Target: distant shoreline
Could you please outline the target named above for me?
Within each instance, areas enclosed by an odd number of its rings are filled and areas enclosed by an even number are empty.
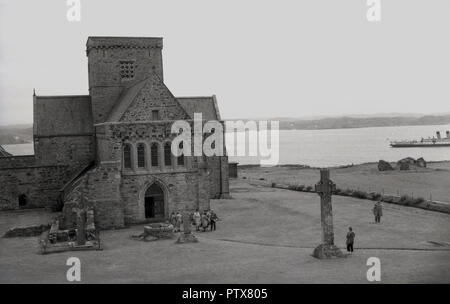
[[[279,131],[297,131],[326,130],[351,129],[373,128],[392,127],[403,127],[426,126],[437,126],[450,125],[450,114],[445,114],[441,115],[430,115],[418,117],[412,116],[381,117],[377,116],[371,117],[356,117],[348,116],[320,118],[321,119],[283,118],[251,119],[226,119],[225,122],[240,121],[246,122],[249,121],[279,121]],[[4,125],[0,126],[0,145],[25,144],[33,142],[33,124],[17,124],[15,125]],[[233,130],[226,130],[227,134]]]
[[[324,130],[347,129],[375,128],[388,127],[404,127],[427,126],[435,126],[450,125],[450,115],[445,115],[443,116],[426,116],[418,118],[410,117],[384,117],[362,118],[341,117],[337,118],[328,118],[313,120],[294,119],[290,120],[264,119],[267,121],[279,121],[279,130]],[[224,121],[245,121],[243,122],[252,121],[251,119],[230,119]]]
[[[370,162],[367,162],[356,164],[341,165],[324,167],[311,166],[303,164],[281,164],[273,166],[268,167],[264,167],[259,164],[248,164],[236,165],[241,169],[264,168],[281,168],[304,169],[319,169],[323,168],[336,169],[341,169],[360,166],[374,165],[378,165],[378,161],[374,161]],[[427,164],[446,164],[446,163],[450,164],[450,158],[449,160],[429,161],[427,161]],[[394,161],[392,162],[388,162],[392,164],[397,163]]]

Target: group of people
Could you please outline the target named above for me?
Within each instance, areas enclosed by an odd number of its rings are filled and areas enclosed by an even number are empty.
[[[192,214],[191,218],[192,222],[195,226],[197,231],[203,230],[204,233],[208,228],[209,227],[211,231],[216,230],[216,223],[218,220],[217,214],[212,210],[206,210],[201,213],[198,209]]]
[[[352,227],[349,227],[349,230],[346,236],[346,238],[347,252],[351,253],[353,252],[353,248],[355,236],[355,231],[354,233]],[[375,218],[375,223],[379,223],[381,222],[381,218],[383,214],[382,210],[383,208],[381,201],[377,201],[379,202],[376,202],[372,210]]]
[[[219,219],[216,213],[212,210],[205,210],[201,213],[198,208],[196,211],[190,214],[190,220],[191,224],[195,225],[197,231],[206,231],[209,227],[211,231],[216,230],[216,223]],[[183,222],[183,215],[179,212],[172,212],[170,216],[170,222],[174,227],[174,232],[181,232],[181,226]]]

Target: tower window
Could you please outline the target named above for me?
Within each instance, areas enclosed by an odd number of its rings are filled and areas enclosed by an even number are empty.
[[[135,62],[133,61],[120,61],[120,76],[122,80],[130,80],[134,79],[135,73]]]
[[[152,120],[160,120],[159,110],[152,110]]]
[[[170,166],[172,165],[171,150],[171,143],[167,142],[164,146],[164,162],[165,166]]]
[[[137,156],[138,168],[145,168],[145,145],[141,143],[142,144],[138,144],[137,149]]]

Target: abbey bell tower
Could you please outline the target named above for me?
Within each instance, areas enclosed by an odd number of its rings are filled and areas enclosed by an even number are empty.
[[[87,50],[89,78],[89,91],[91,98],[93,116],[94,124],[101,123],[105,121],[118,98],[125,89],[148,77],[154,72],[163,80],[162,48],[163,46],[162,38],[115,37],[89,37],[87,43]]]

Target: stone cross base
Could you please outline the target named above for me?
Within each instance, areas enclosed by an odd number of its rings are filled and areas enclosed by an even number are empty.
[[[322,259],[326,259],[341,258],[346,256],[342,253],[342,252],[336,245],[322,244],[320,245],[314,249],[313,255],[315,258]]]
[[[198,240],[195,236],[194,234],[190,233],[181,233],[179,237],[176,242],[177,243],[194,243],[198,242]]]

